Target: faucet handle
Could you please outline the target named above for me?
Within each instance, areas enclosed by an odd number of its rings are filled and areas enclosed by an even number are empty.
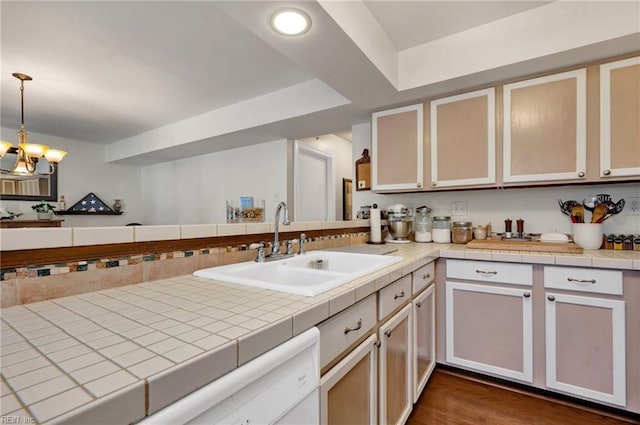
[[[299,254],[305,254],[306,252],[306,242],[307,238],[305,233],[303,233],[300,235],[299,244]]]
[[[255,249],[251,247],[255,246],[253,245],[257,245],[257,249],[258,253],[257,257],[255,261],[258,262],[264,262],[265,258],[265,246],[264,242],[260,242],[259,244],[252,244],[250,245],[250,249]]]
[[[293,255],[293,240],[288,240],[286,244],[287,255]]]

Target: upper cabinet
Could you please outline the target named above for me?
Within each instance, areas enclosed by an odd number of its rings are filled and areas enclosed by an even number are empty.
[[[372,114],[372,190],[414,190],[423,188],[423,104],[419,104],[380,112]]]
[[[491,88],[432,101],[430,107],[431,161],[431,186],[435,188],[459,186],[489,185],[496,183],[495,146],[495,89]]]
[[[604,178],[613,177],[640,176],[640,57],[628,59],[600,65],[600,177]]]
[[[564,180],[579,180],[586,177],[586,69],[572,71],[514,83],[505,85],[503,90],[503,183],[538,182]]]

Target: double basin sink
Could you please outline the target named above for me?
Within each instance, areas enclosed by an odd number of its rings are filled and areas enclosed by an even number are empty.
[[[314,296],[339,286],[355,279],[376,271],[402,260],[403,257],[328,251],[316,251],[270,262],[258,262],[252,261],[205,269],[194,272],[195,276],[226,282],[306,296]]]

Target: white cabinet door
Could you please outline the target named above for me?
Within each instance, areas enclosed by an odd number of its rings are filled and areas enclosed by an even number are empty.
[[[446,359],[447,363],[529,383],[532,383],[533,355],[532,298],[530,289],[517,289],[477,284],[471,284],[446,281]]]
[[[376,349],[377,339],[376,335],[371,335],[362,343],[324,375],[322,377],[320,383],[320,421],[321,425],[346,424],[376,425],[377,421],[377,378]]]
[[[424,119],[423,104],[419,104],[378,112],[372,114],[372,190],[414,190],[423,188],[423,126]]]
[[[547,387],[575,395],[609,403],[620,406],[626,406],[626,380],[625,305],[624,301],[553,293],[547,292],[545,310],[546,358],[546,383]]]
[[[605,178],[609,177],[640,176],[640,57],[600,65],[600,177]]]
[[[412,336],[412,305],[407,305],[380,327],[379,336],[381,342],[379,356],[379,396],[380,416],[379,423],[387,425],[400,425],[405,423],[412,409],[412,370],[411,366],[412,360],[411,346]]]
[[[431,187],[469,186],[496,183],[495,124],[495,88],[490,88],[432,101],[430,105],[431,141]]]
[[[508,183],[566,180],[578,180],[586,178],[586,69],[573,71],[527,80],[505,85],[503,89],[503,182]]]
[[[435,355],[435,285],[433,283],[412,301],[413,313],[413,402],[416,403],[424,388],[436,364]]]

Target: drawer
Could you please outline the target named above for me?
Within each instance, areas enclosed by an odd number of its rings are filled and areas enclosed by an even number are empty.
[[[412,274],[412,293],[415,295],[428,285],[428,284],[434,280],[435,276],[435,262],[432,262],[416,270]]]
[[[544,287],[549,288],[583,292],[599,293],[604,294],[619,295],[623,295],[623,272],[618,270],[608,270],[588,268],[546,266],[544,269]]]
[[[320,357],[321,367],[324,367],[352,344],[371,330],[377,324],[376,315],[376,296],[374,293],[360,302],[324,322],[318,326],[320,333]]]
[[[531,264],[508,263],[481,261],[457,260],[447,260],[446,265],[446,272],[447,278],[460,279],[487,282],[501,283],[530,286],[532,285],[533,277],[533,268]]]
[[[402,305],[411,298],[412,280],[412,275],[406,275],[379,291],[379,308],[378,310],[379,314],[378,319],[380,320],[389,315],[394,310]]]

